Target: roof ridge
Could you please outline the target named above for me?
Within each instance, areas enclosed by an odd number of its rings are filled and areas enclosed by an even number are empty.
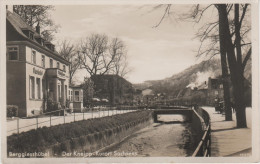
[[[47,51],[51,51],[50,49],[46,48],[47,47],[41,45],[35,40],[31,40],[26,36],[22,30],[24,28],[28,28],[28,29],[33,31],[35,36],[40,36],[42,39],[41,35],[36,32],[36,30],[34,30],[32,26],[28,25],[22,18],[22,17],[17,14],[17,13],[6,10],[7,11],[6,14],[6,18],[12,25],[20,35],[21,35],[25,38],[31,41],[32,42],[33,42],[42,48],[49,50]],[[61,58],[66,61],[69,62],[68,60],[63,57],[56,51],[52,51],[53,54],[59,58]],[[50,43],[54,45],[54,44],[50,42]]]

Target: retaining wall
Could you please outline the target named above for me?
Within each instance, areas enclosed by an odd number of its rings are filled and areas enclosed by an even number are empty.
[[[193,134],[193,137],[195,141],[195,143],[198,143],[198,145],[204,133],[205,128],[206,128],[203,118],[194,110],[192,110],[191,121],[191,128],[193,132],[194,136]]]
[[[58,157],[61,156],[76,157],[80,157],[95,156],[95,153],[112,145],[120,142],[125,138],[130,135],[139,130],[151,124],[153,121],[152,113],[150,112],[146,117],[127,123],[121,125],[116,127],[104,130],[105,131],[98,132],[77,138],[72,138],[61,143],[56,144],[49,147],[47,151],[49,152],[50,156]],[[76,153],[79,152],[79,154]]]

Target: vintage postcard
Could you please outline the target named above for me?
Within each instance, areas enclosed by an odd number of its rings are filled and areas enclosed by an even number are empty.
[[[148,163],[204,163],[238,163],[243,162],[250,163],[259,162],[259,24],[259,5],[257,0],[249,1],[234,0],[186,1],[175,0],[159,1],[128,0],[72,1],[25,1],[1,0],[1,74],[1,154],[3,163],[19,163],[23,162],[44,163]]]

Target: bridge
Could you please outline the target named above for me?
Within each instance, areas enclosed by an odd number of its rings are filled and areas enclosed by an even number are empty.
[[[185,108],[181,109],[155,109],[153,112],[153,116],[154,122],[159,122],[158,119],[158,115],[177,114],[175,115],[179,114],[177,115],[182,115],[184,116],[184,120],[186,121],[190,121],[192,120],[193,110],[189,108]]]

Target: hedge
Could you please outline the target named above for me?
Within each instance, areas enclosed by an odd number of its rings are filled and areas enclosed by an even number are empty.
[[[62,144],[66,141],[70,142],[74,138],[78,138],[92,134],[98,132],[102,132],[108,129],[110,129],[124,124],[129,123],[142,118],[145,118],[152,113],[149,111],[135,111],[137,112],[132,112],[118,115],[108,116],[107,117],[91,119],[74,122],[72,123],[62,124],[50,127],[43,127],[36,130],[32,130],[18,134],[14,134],[7,137],[7,151],[16,153],[23,152],[42,152],[51,146],[57,144],[62,143]],[[66,149],[66,146],[63,148]],[[80,142],[84,142],[83,140]]]
[[[14,105],[7,105],[7,117],[17,117],[18,115],[18,106]]]

